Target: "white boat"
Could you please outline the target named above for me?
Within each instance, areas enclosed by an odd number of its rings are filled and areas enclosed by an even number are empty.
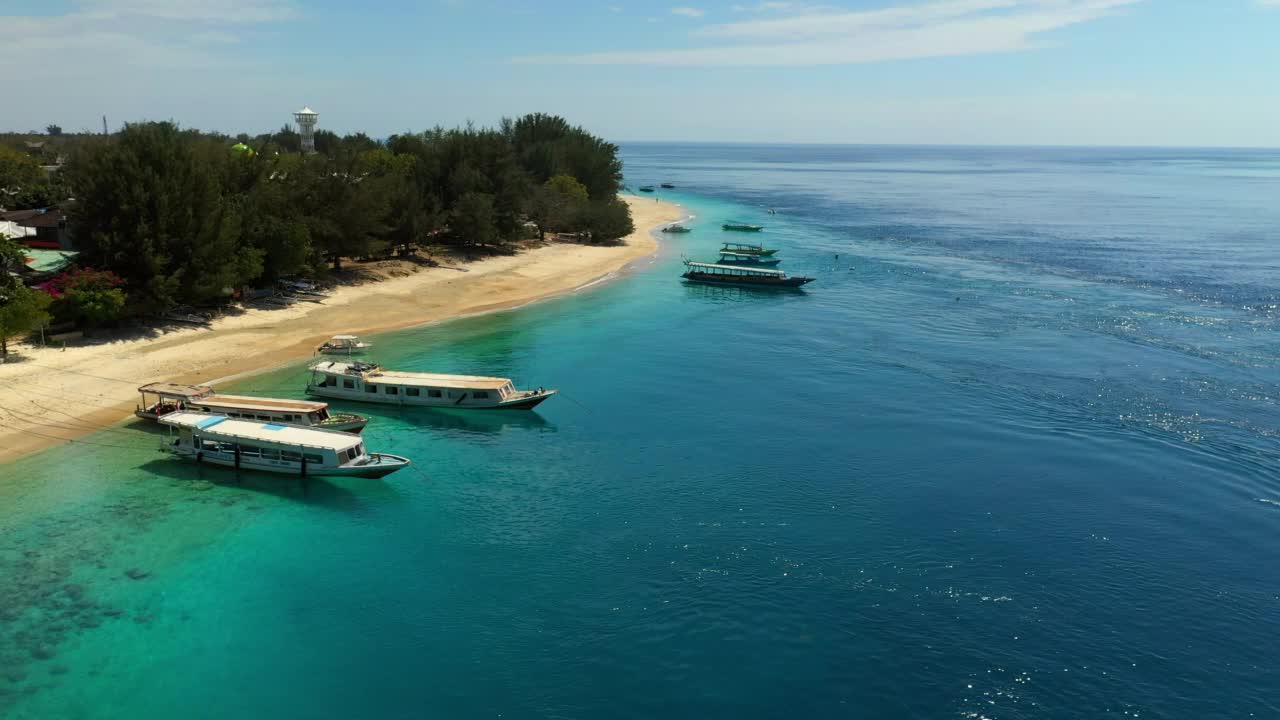
[[[134,412],[137,417],[154,420],[176,411],[187,410],[225,415],[229,417],[306,426],[355,433],[361,432],[368,422],[368,418],[354,413],[329,412],[328,403],[218,394],[210,386],[152,383],[138,388],[143,400]]]
[[[306,390],[309,395],[387,404],[460,409],[531,409],[559,391],[553,389],[517,390],[509,378],[388,371],[373,363],[325,361],[312,366],[312,377]]]
[[[176,436],[166,449],[180,456],[191,458],[201,463],[300,476],[344,476],[379,478],[410,465],[408,458],[393,455],[367,452],[361,438],[349,433],[250,420],[190,411],[175,411],[160,417],[158,421],[176,431]]]
[[[318,353],[325,354],[349,355],[363,352],[373,346],[371,344],[359,340],[358,336],[350,335],[335,335],[316,349]]]

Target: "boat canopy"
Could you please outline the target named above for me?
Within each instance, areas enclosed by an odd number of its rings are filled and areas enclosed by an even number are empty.
[[[325,361],[312,366],[312,370],[329,373],[358,376],[373,382],[439,388],[497,390],[511,383],[509,378],[414,372],[382,371],[378,365],[366,363],[345,363],[333,361]]]
[[[361,445],[363,441],[360,436],[340,431],[318,429],[300,426],[261,422],[193,412],[179,411],[162,416],[158,422],[182,429],[200,430],[219,438],[314,448],[330,449],[341,452]]]
[[[354,341],[358,339],[358,336],[352,335],[336,335],[331,337],[331,340],[336,341]]]
[[[201,398],[210,395],[214,392],[212,387],[195,385],[185,385],[169,383],[151,383],[138,388],[139,393],[148,393],[166,397],[185,399]]]
[[[304,412],[312,412],[327,409],[327,403],[318,402],[216,394],[199,398],[197,403],[203,406],[242,410],[275,411],[282,410]]]
[[[781,270],[748,267],[733,265],[726,265],[711,263],[705,263],[686,260],[685,265],[693,269],[711,272],[720,272],[726,274],[752,275],[778,277],[785,277],[785,272]]]

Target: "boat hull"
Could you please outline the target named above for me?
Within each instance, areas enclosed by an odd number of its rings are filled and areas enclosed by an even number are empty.
[[[745,225],[734,225],[726,224],[721,226],[724,231],[746,232],[761,232],[764,228],[763,226]]]
[[[729,275],[692,272],[686,272],[682,276],[686,281],[705,284],[774,289],[795,289],[813,281],[814,278],[802,277],[791,277],[781,278]]]
[[[355,477],[373,479],[384,477],[411,464],[408,459],[398,456],[382,454],[372,454],[376,461],[365,465],[349,465],[336,467],[309,465],[306,471],[307,477]],[[239,470],[267,472],[281,475],[302,476],[301,464],[267,460],[242,455]],[[169,449],[177,456],[193,460],[200,464],[211,465],[235,469],[236,465],[234,454],[208,451],[194,451],[185,447]]]
[[[456,410],[530,410],[559,392],[555,390],[535,392],[505,401],[481,404],[477,403],[461,404],[450,398],[432,398],[425,396],[413,397],[405,394],[387,395],[380,393],[368,393],[327,386],[322,386],[312,383],[307,386],[306,393],[312,396],[407,407],[421,407]]]

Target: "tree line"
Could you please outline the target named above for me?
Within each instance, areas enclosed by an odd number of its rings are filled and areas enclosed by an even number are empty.
[[[321,130],[315,134],[316,154],[301,154],[299,133],[290,128],[254,137],[199,132],[167,122],[131,123],[109,136],[60,136],[63,141],[75,137],[57,181],[74,200],[66,205],[81,265],[111,274],[126,297],[123,314],[162,312],[177,305],[217,303],[243,288],[266,286],[281,278],[314,277],[341,268],[343,259],[384,257],[428,244],[478,252],[497,252],[513,241],[549,233],[573,233],[584,242],[610,242],[633,230],[627,205],[618,199],[622,167],[615,146],[556,116],[533,113],[490,128],[467,127],[401,134],[379,142],[361,133],[344,136]],[[9,172],[31,188],[40,185],[29,164],[0,149],[0,186]],[[6,171],[6,158],[18,170]]]

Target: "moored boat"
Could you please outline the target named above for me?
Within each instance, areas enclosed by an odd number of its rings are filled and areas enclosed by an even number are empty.
[[[361,341],[358,336],[350,335],[336,335],[317,348],[317,352],[324,354],[333,354],[346,355],[360,353],[370,348],[372,344]]]
[[[650,185],[644,185],[646,186],[641,186],[637,189],[641,192],[651,193],[655,191],[654,187]]]
[[[662,183],[661,182],[660,187],[666,189],[673,189],[675,188],[674,184],[670,183]]]
[[[733,265],[753,267],[756,266],[775,266],[780,263],[780,259],[775,257],[748,253],[740,253],[729,251],[721,251],[720,258],[717,264],[726,265]]]
[[[160,421],[177,434],[166,449],[179,456],[214,465],[300,476],[345,476],[380,478],[411,464],[407,458],[387,454],[367,452],[362,438],[343,432],[256,421],[198,412],[178,411],[161,416]]]
[[[764,226],[743,223],[730,222],[722,224],[722,229],[726,231],[757,232],[764,230]]]
[[[749,255],[763,257],[774,255],[778,251],[775,249],[766,248],[758,244],[750,244],[725,242],[722,246],[720,253],[732,253],[740,255]]]
[[[666,233],[687,233],[692,231],[691,228],[678,223],[675,223],[662,228],[661,232]]]
[[[531,409],[559,391],[553,389],[517,390],[508,378],[384,370],[374,363],[325,361],[311,366],[312,376],[305,391],[310,395],[395,405],[461,409]]]
[[[359,434],[368,422],[368,418],[354,413],[330,412],[327,403],[319,402],[218,394],[209,386],[193,386],[168,383],[152,383],[138,388],[143,400],[134,412],[137,417],[155,420],[177,411],[194,411],[224,415],[235,418],[299,425]],[[156,396],[152,402],[150,396]]]
[[[808,277],[791,277],[781,270],[761,268],[751,268],[733,265],[706,263],[685,260],[686,271],[682,276],[685,280],[707,284],[745,286],[767,288],[797,288],[814,280]]]

